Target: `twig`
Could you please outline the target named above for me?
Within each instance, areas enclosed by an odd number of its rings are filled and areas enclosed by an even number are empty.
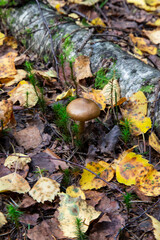
[[[122,231],[132,223],[135,221],[136,221],[140,218],[152,208],[160,202],[160,199],[158,199],[155,203],[146,210],[141,214],[137,217],[131,219],[129,223],[127,223],[124,227],[119,230],[114,239],[116,240],[120,233]]]
[[[54,59],[56,69],[57,75],[58,80],[60,81],[59,77],[59,73],[58,64],[59,66],[55,53],[53,43],[52,36],[47,22],[44,16],[38,0],[35,0],[38,6],[38,8],[40,12],[42,18],[45,26],[46,26],[47,30],[49,34],[51,45],[51,49]]]
[[[91,28],[89,31],[88,35],[86,37],[83,41],[81,45],[77,50],[79,52],[80,52],[89,40],[93,34],[94,30],[94,28]]]

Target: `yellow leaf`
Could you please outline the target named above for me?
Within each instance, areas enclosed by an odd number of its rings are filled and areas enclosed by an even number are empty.
[[[150,54],[155,55],[157,54],[157,48],[154,46],[149,44],[151,43],[146,39],[139,37],[134,37],[134,35],[132,33],[129,35],[132,41],[138,49],[142,51],[142,52],[146,52]]]
[[[147,11],[156,11],[156,7],[152,7],[151,5],[151,7],[146,4],[145,0],[127,0],[128,3],[132,3],[139,8],[143,9]]]
[[[160,240],[160,223],[157,219],[152,216],[148,214],[145,214],[151,218],[153,227],[154,228],[153,231],[154,235],[156,239],[156,240]]]
[[[14,49],[15,49],[19,46],[18,45],[14,37],[5,37],[5,41],[6,45],[12,47]]]
[[[155,44],[159,44],[160,42],[160,28],[158,28],[156,29],[151,31],[143,30],[143,31],[145,34],[150,40],[152,42]]]
[[[150,5],[151,6],[155,6],[160,5],[160,0],[145,0],[146,4]]]
[[[17,70],[17,73],[13,75],[8,78],[4,78],[0,80],[1,82],[1,83],[5,84],[6,87],[8,87],[16,83],[17,83],[23,79],[27,76],[27,72],[21,69]]]
[[[99,26],[106,27],[106,26],[101,18],[97,17],[98,18],[94,18],[91,22],[91,24],[96,25],[94,26]]]
[[[79,4],[82,5],[91,6],[100,1],[101,0],[68,0],[68,2],[73,3]]]
[[[21,106],[24,106],[30,108],[36,105],[37,101],[38,101],[38,97],[33,86],[33,85],[26,81],[21,81],[16,87],[9,92],[8,93],[9,97],[10,95],[10,100],[14,101],[12,102],[14,103],[18,101],[19,101]],[[37,91],[38,93],[38,88]]]
[[[54,180],[45,177],[41,177],[36,183],[30,191],[29,193],[32,197],[32,198],[38,202],[40,202],[44,203],[44,201],[50,201],[54,200],[56,195],[57,195],[60,190],[60,186],[59,183]]]
[[[150,167],[149,171],[142,175],[141,172],[138,178],[136,180],[136,184],[138,188],[144,195],[149,196],[159,196],[160,194],[160,172],[159,172],[152,167],[154,166]]]
[[[0,214],[0,228],[4,227],[2,226],[4,225],[8,222],[7,221],[3,213],[1,211]]]
[[[0,178],[0,193],[2,192],[13,191],[11,192],[23,193],[27,193],[30,189],[30,187],[27,181],[22,177],[18,174],[17,173],[13,173],[11,174],[10,174]]]
[[[73,89],[70,89],[67,91],[60,94],[56,97],[56,101],[58,101],[66,98],[75,96],[76,92],[75,94],[75,89],[71,88]]]
[[[155,26],[160,27],[160,19],[158,19],[153,22],[149,22],[146,24],[154,27]]]
[[[152,132],[149,137],[149,145],[153,148],[159,153],[160,153],[160,141],[154,132]]]
[[[0,46],[3,45],[3,42],[5,38],[5,35],[4,34],[0,32]]]
[[[92,89],[92,91],[88,93],[84,92],[82,92],[82,96],[87,99],[89,99],[95,102],[96,104],[97,102],[97,104],[101,110],[104,110],[106,107],[106,99],[102,92],[102,90],[98,90]]]
[[[6,158],[4,165],[5,166],[9,168],[9,169],[14,168],[19,169],[23,169],[27,164],[27,163],[31,162],[31,158],[30,158],[26,155],[19,153],[14,153],[12,154]]]
[[[110,165],[110,164],[107,163],[103,161],[98,161],[100,162],[91,162],[86,165],[86,169],[87,168],[98,175],[104,179],[109,182],[113,178],[114,174],[114,171]],[[98,189],[107,185],[105,182],[100,179],[96,177],[97,176],[88,171],[84,169],[82,175],[82,176],[79,183],[80,183],[81,187],[83,190],[94,189]]]
[[[86,201],[81,199],[82,198],[73,198],[68,195],[64,193],[61,193],[59,194],[60,198],[60,207],[58,208],[59,214],[59,215],[58,219],[60,223],[60,227],[63,232],[65,237],[70,238],[76,238],[77,236],[75,229],[76,229],[76,220],[77,218],[81,219],[82,223],[81,226],[81,230],[82,232],[86,232],[89,226],[90,222],[97,218],[100,214],[102,212],[94,210],[94,207],[87,205]]]
[[[0,56],[0,78],[4,78],[9,77],[15,74],[16,74],[17,71],[16,71],[14,62],[15,58],[17,55],[17,53],[15,52],[11,52],[7,53],[8,54],[2,56],[1,58]]]
[[[86,198],[84,193],[80,188],[73,185],[71,186],[69,186],[66,190],[66,195],[67,193],[70,197],[75,198],[81,197],[81,199],[85,200]]]
[[[143,133],[145,133],[150,129],[152,125],[151,120],[149,117],[145,117],[144,115],[140,114],[139,115],[133,116],[131,121],[132,135],[138,136],[139,135]]]
[[[153,168],[153,166],[147,162],[149,161],[145,159],[140,155],[136,155],[135,153],[131,152],[124,156],[124,158],[117,164],[116,171],[116,177],[118,182],[129,186],[136,183],[136,179],[138,176],[139,178],[141,174],[142,176],[147,173],[150,168]]]

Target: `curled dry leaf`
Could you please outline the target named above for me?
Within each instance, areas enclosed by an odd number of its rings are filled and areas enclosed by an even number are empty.
[[[8,93],[10,97],[10,100],[14,101],[12,102],[14,103],[18,101],[19,101],[21,106],[24,106],[30,108],[36,105],[37,101],[38,101],[38,97],[33,86],[33,85],[28,82],[23,80],[15,88],[9,92]],[[38,90],[37,91],[38,93]]]
[[[20,169],[24,169],[24,168],[27,164],[27,163],[31,162],[31,158],[30,158],[26,155],[19,153],[14,153],[12,154],[6,158],[4,165],[4,166],[9,168],[9,169],[13,168]]]
[[[8,175],[7,175],[1,178],[0,179],[0,192],[5,192],[10,191],[20,193],[27,193],[30,189],[30,187],[27,181],[22,177],[18,174],[17,173],[13,173]]]
[[[152,221],[152,223],[154,230],[153,230],[155,238],[157,239],[155,240],[160,240],[160,223],[157,219],[152,216],[148,214],[145,214],[150,217]]]
[[[22,69],[18,69],[20,70],[17,70],[17,73],[13,75],[8,78],[4,78],[0,80],[1,82],[1,83],[5,84],[6,87],[8,87],[16,83],[17,83],[23,79],[27,76],[27,72]]]
[[[60,198],[60,207],[58,208],[59,214],[59,215],[58,219],[60,223],[60,227],[66,237],[72,238],[77,237],[76,232],[76,220],[77,218],[81,219],[82,223],[82,224],[81,228],[82,232],[86,232],[88,228],[91,221],[95,219],[99,216],[101,212],[94,209],[94,207],[87,205],[86,201],[79,198],[73,198],[69,196],[70,195],[63,193],[61,193],[59,194]]]
[[[7,221],[3,213],[1,211],[0,214],[0,228],[4,227],[2,226],[4,225],[8,222]]]
[[[4,100],[0,101],[0,125],[2,124],[4,125],[2,126],[0,126],[0,130],[2,130],[2,127],[4,128],[3,129],[10,126],[14,126],[16,123],[13,112],[13,105],[12,101],[8,100]]]
[[[149,145],[159,153],[160,153],[160,141],[154,132],[152,132],[149,137]]]
[[[30,191],[29,193],[32,198],[38,202],[40,202],[44,203],[44,201],[50,201],[52,202],[55,198],[55,197],[58,193],[60,191],[60,187],[59,183],[54,180],[45,177],[41,177],[36,183]]]
[[[67,90],[69,91],[63,92],[56,97],[56,101],[58,101],[66,98],[75,96],[76,94],[75,89],[71,88],[72,89]]]
[[[86,168],[92,171],[98,175],[105,180],[109,182],[113,178],[114,174],[114,171],[112,167],[107,163],[103,161],[99,161],[98,163],[94,162],[91,162],[86,165]],[[106,183],[100,179],[95,175],[88,171],[84,169],[82,175],[82,176],[79,183],[80,183],[81,187],[83,190],[94,189],[98,189],[107,185],[107,183]]]

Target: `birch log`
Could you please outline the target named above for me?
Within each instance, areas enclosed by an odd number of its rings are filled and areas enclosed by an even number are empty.
[[[122,97],[126,96],[127,97],[138,91],[142,86],[147,85],[154,85],[152,93],[146,95],[149,103],[149,113],[154,112],[153,105],[155,98],[155,93],[159,83],[160,75],[160,71],[146,64],[120,49],[121,48],[112,43],[107,41],[101,42],[102,38],[98,37],[92,37],[82,49],[80,53],[84,55],[90,56],[91,65],[92,73],[95,73],[99,68],[103,66],[104,59],[112,58],[116,59],[116,67],[120,76],[119,82],[121,90],[121,95]],[[36,3],[31,3],[19,8],[11,10],[9,15],[6,20],[14,36],[21,39],[24,39],[28,47],[35,53],[42,57],[47,54],[51,60],[53,57],[51,47],[51,42],[38,7]],[[43,4],[40,4],[44,16],[47,21],[51,31],[52,35],[54,50],[57,54],[60,50],[61,46],[61,41],[65,35],[73,33],[71,38],[74,47],[72,53],[73,56],[77,56],[79,54],[77,50],[81,47],[82,43],[89,33],[89,29],[82,29],[77,25],[73,22],[69,22],[62,20],[61,15],[57,16],[57,14],[54,10]],[[159,106],[158,104],[157,115],[157,123],[160,123],[160,117]],[[26,35],[28,30],[29,28],[32,33],[30,37]]]

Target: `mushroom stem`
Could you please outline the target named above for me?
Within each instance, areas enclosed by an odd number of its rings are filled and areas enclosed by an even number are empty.
[[[85,121],[80,121],[79,124],[79,135],[81,135],[84,131],[85,125]]]

